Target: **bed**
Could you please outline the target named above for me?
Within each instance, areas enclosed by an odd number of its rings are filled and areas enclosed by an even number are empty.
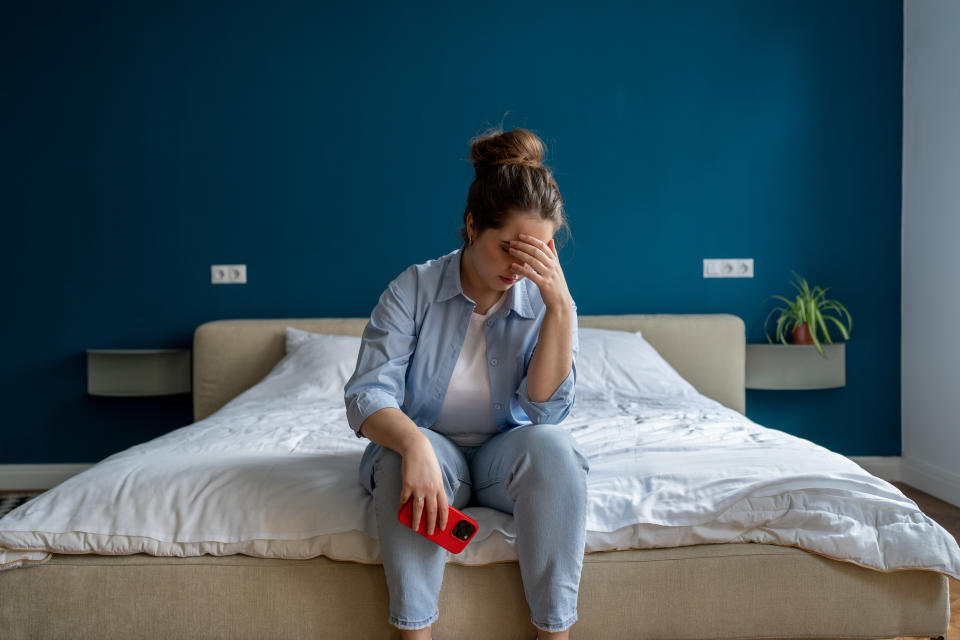
[[[945,637],[949,620],[948,574],[960,579],[960,550],[952,537],[893,486],[813,443],[749,422],[744,413],[744,323],[736,315],[653,315],[580,316],[581,344],[575,411],[564,421],[590,453],[593,499],[573,639],[844,638]],[[355,468],[367,440],[355,438],[343,419],[340,439],[334,404],[322,413],[296,412],[332,394],[350,367],[342,362],[307,381],[292,363],[309,349],[343,361],[367,323],[365,318],[218,320],[200,325],[194,333],[194,423],[112,456],[0,518],[0,638],[398,638],[399,632],[387,623],[387,595],[370,510],[342,506],[363,503]],[[481,530],[461,557],[450,557],[445,574],[434,638],[483,639],[535,638],[512,548],[510,516],[471,506]],[[631,381],[633,352],[651,360],[643,383],[682,391],[673,404],[612,386],[611,379]],[[274,401],[277,389],[283,389],[285,418],[246,418],[253,403]],[[625,461],[644,460],[635,475],[623,472]],[[599,345],[604,357],[584,358]]]

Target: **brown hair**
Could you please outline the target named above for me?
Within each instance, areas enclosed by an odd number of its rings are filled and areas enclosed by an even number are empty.
[[[555,222],[557,232],[563,229],[569,234],[569,228],[564,211],[562,196],[550,170],[543,165],[544,145],[537,135],[528,130],[520,128],[505,132],[500,128],[488,130],[470,140],[470,161],[474,166],[476,174],[469,190],[460,233],[465,244],[469,241],[466,225],[467,214],[472,212],[477,234],[489,228],[499,229],[506,223],[510,210],[538,212],[541,218]]]

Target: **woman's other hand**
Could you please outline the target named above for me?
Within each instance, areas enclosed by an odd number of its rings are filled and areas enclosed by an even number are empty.
[[[442,531],[446,529],[449,510],[439,462],[429,440],[424,437],[421,441],[407,449],[402,457],[402,490],[399,503],[404,506],[409,498],[424,497],[423,501],[414,501],[412,507],[412,531],[418,531],[421,517],[425,517],[426,533],[432,536],[436,523]]]
[[[511,265],[511,269],[518,275],[527,277],[538,286],[546,308],[570,308],[572,301],[552,238],[547,244],[538,238],[524,234],[519,234],[520,239],[510,241],[510,252],[519,262]]]

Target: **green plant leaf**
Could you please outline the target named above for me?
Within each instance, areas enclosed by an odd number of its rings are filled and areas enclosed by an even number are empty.
[[[811,296],[809,285],[805,279],[801,279],[801,283],[803,287],[803,291],[802,291],[804,298],[809,299]]]
[[[818,288],[814,292],[815,294],[813,300],[815,306],[820,307],[825,304],[825,291]]]
[[[784,327],[785,323],[789,324],[790,319],[787,315],[782,315],[778,318],[777,325],[777,339],[780,343],[784,344],[788,344],[784,336]]]
[[[838,301],[833,301],[836,306],[846,315],[848,320],[847,325],[849,330],[852,330],[852,317],[848,310]]]
[[[823,349],[820,343],[815,334],[814,325],[811,325],[810,335],[817,349],[821,356],[826,357]]]
[[[845,326],[836,318],[831,316],[825,316],[826,320],[829,320],[836,324],[842,336],[845,340],[849,340],[849,333]]]
[[[818,323],[822,331],[824,337],[824,341],[828,344],[834,344],[824,320],[825,316],[818,313]]]
[[[844,332],[848,337],[849,333],[849,329],[852,329],[852,318],[849,313],[839,302],[834,301],[830,301],[825,307],[826,310],[836,311],[841,314],[839,320],[844,319],[842,314],[846,314],[848,322],[847,327]]]
[[[782,296],[777,295],[773,296],[773,297],[781,300],[786,303],[789,310],[789,314],[794,315],[796,314],[796,310],[794,302]]]
[[[763,326],[764,330],[768,343],[774,343],[767,331],[767,327],[770,318],[774,312],[778,311],[785,311],[784,307],[774,307],[767,315],[764,321]]]

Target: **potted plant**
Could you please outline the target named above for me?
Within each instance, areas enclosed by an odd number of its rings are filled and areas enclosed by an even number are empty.
[[[776,322],[776,336],[778,343],[787,344],[786,334],[792,327],[792,344],[814,344],[822,357],[827,358],[821,344],[821,340],[829,344],[834,344],[825,321],[830,321],[836,326],[844,340],[849,340],[852,323],[852,316],[840,302],[825,297],[827,290],[817,286],[812,289],[808,286],[807,281],[795,272],[791,271],[798,281],[789,283],[797,289],[798,293],[794,302],[780,295],[771,296],[785,302],[788,307],[777,307],[771,310],[764,322],[764,330],[769,344],[774,342],[766,330],[770,317],[776,312],[780,312]],[[826,313],[831,311],[836,312],[837,318]],[[844,313],[846,317],[846,326],[843,321]]]

